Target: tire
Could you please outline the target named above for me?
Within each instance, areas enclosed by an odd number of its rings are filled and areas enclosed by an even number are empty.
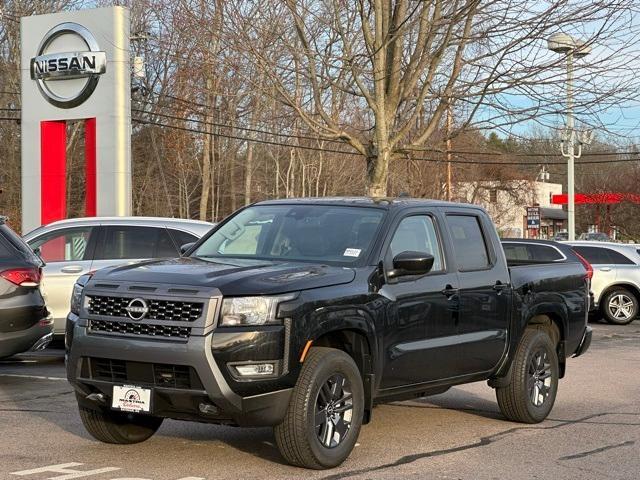
[[[496,388],[496,396],[499,407],[504,416],[509,420],[524,423],[539,423],[547,417],[553,407],[557,392],[559,377],[559,369],[557,353],[555,346],[546,330],[527,328],[524,333],[516,352],[510,372],[510,382],[508,386]]]
[[[617,287],[607,293],[604,297],[601,305],[601,309],[604,317],[608,323],[619,325],[625,325],[630,323],[635,319],[638,314],[640,305],[638,300],[634,294],[625,288]]]
[[[162,423],[163,418],[144,415],[140,415],[108,410],[95,410],[79,406],[79,411],[82,422],[86,430],[96,439],[104,443],[117,444],[131,444],[143,442],[149,438],[158,430]]]
[[[338,466],[349,456],[357,440],[362,423],[364,408],[364,394],[361,374],[353,359],[343,351],[325,347],[313,347],[305,360],[286,413],[283,422],[274,429],[276,442],[281,453],[287,462],[295,466],[317,469],[324,469]]]

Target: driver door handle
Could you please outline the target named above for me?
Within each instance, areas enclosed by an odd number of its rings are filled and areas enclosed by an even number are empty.
[[[83,267],[79,265],[70,265],[62,268],[61,267],[61,272],[64,273],[68,273],[70,274],[75,273],[79,273],[83,271]]]
[[[506,288],[507,288],[507,284],[505,284],[499,281],[498,281],[494,284],[493,289],[494,291],[500,292]]]
[[[459,289],[457,288],[452,287],[451,285],[448,285],[440,292],[448,298],[450,298],[455,295],[459,293]]]

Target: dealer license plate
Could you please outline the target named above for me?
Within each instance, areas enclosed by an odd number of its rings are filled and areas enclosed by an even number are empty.
[[[151,390],[139,387],[127,385],[113,387],[112,404],[112,409],[129,412],[150,412],[151,402]]]

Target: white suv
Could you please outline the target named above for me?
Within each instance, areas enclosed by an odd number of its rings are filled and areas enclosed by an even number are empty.
[[[562,242],[571,244],[574,251],[583,257],[592,265],[594,270],[591,288],[594,295],[595,304],[600,310],[607,321],[614,324],[624,325],[633,321],[640,311],[640,254],[638,245],[613,243],[598,241],[577,241],[573,242]]]
[[[154,258],[168,258],[180,256],[180,247],[185,244],[195,242],[212,228],[213,224],[207,222],[169,218],[141,217],[93,217],[62,220],[36,229],[23,236],[32,249],[39,249],[42,259],[46,262],[42,287],[47,303],[47,307],[54,317],[54,335],[64,334],[65,320],[69,310],[69,302],[74,283],[79,276],[91,271],[109,266]]]

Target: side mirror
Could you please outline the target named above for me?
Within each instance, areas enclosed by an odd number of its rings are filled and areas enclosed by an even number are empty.
[[[189,243],[183,244],[180,248],[180,254],[183,255],[194,246],[196,242],[191,242]]]
[[[387,272],[387,278],[397,278],[402,276],[415,275],[424,275],[430,272],[433,266],[434,260],[434,256],[426,252],[406,251],[398,254],[393,260],[393,269]]]

